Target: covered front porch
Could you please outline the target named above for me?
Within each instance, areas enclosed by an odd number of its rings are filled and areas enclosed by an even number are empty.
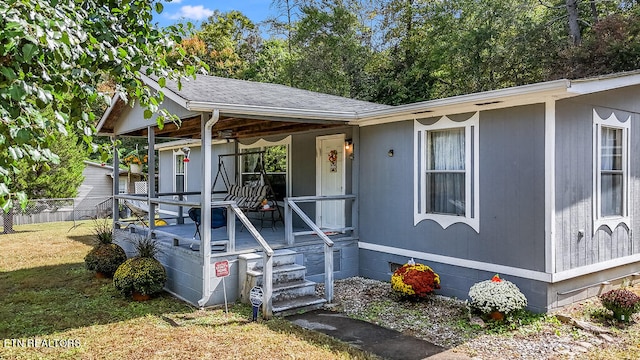
[[[340,195],[336,196],[287,198],[284,202],[283,217],[273,222],[262,219],[260,213],[244,213],[235,202],[213,201],[211,207],[225,209],[227,225],[209,229],[201,224],[199,232],[207,232],[201,239],[196,232],[196,224],[189,219],[169,218],[166,225],[156,226],[159,216],[145,218],[140,221],[116,221],[115,239],[130,255],[134,255],[131,240],[139,236],[156,238],[161,251],[158,257],[167,270],[168,280],[164,288],[172,294],[196,306],[209,306],[237,300],[248,301],[248,292],[254,285],[260,285],[264,292],[263,315],[269,317],[275,312],[290,310],[290,305],[274,303],[271,297],[278,289],[278,267],[283,257],[293,258],[293,263],[305,268],[302,281],[325,284],[325,301],[331,302],[333,297],[333,280],[355,276],[358,272],[358,248],[356,230],[351,226],[335,230],[320,229],[300,208],[297,204],[324,201],[355,201],[355,195]],[[229,275],[224,280],[216,275],[215,268],[220,261],[229,264]],[[159,209],[164,205],[176,205],[176,201],[144,197],[150,203],[155,203]],[[251,281],[252,264],[258,263],[263,281]],[[122,200],[140,200],[141,196],[119,195],[115,197]],[[181,206],[199,207],[198,203],[181,202]],[[301,218],[305,226],[293,226],[296,218]],[[291,285],[301,279],[286,279]],[[209,237],[208,245],[202,241]]]
[[[180,123],[155,118],[152,124],[139,104],[130,107],[116,95],[98,127],[100,132],[112,136],[115,145],[118,137],[131,136],[146,137],[148,165],[146,191],[135,196],[118,194],[118,181],[114,179],[114,198],[143,201],[147,206],[147,224],[123,225],[116,215],[118,202],[114,201],[114,221],[117,237],[123,241],[139,233],[157,238],[164,249],[160,259],[169,271],[167,290],[192,303],[202,306],[224,303],[222,279],[215,276],[214,266],[217,261],[227,260],[232,268],[226,289],[231,301],[241,297],[245,274],[259,273],[254,281],[262,287],[264,295],[263,312],[265,317],[271,316],[273,287],[280,277],[272,271],[283,251],[296,265],[303,266],[311,279],[325,284],[326,301],[332,301],[333,276],[344,277],[358,275],[358,152],[359,130],[352,122],[359,118],[358,112],[386,108],[386,106],[305,91],[278,85],[255,83],[199,75],[195,80],[184,81],[182,89],[167,79],[164,109],[180,118]],[[263,200],[277,210],[275,229],[271,227],[271,211],[267,216],[268,224],[260,226],[260,217],[267,215],[250,202],[257,200],[249,196],[241,203],[229,198],[231,185],[252,192],[251,188],[268,186],[269,190]],[[211,229],[212,208],[225,208],[226,226]],[[198,237],[193,222],[186,215],[189,208],[200,209],[201,216]],[[154,219],[157,211],[173,214],[168,226],[156,226]],[[272,149],[275,161],[256,160],[249,155],[266,152]],[[154,89],[161,90],[155,79],[143,77],[143,81]],[[231,182],[216,181],[223,167]],[[114,169],[119,167],[119,154],[114,144]],[[238,269],[243,261],[253,268]],[[258,260],[246,254],[260,254]]]

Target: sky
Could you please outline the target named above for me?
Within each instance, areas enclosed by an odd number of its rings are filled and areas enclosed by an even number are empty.
[[[168,26],[183,21],[189,21],[198,26],[211,15],[216,9],[222,12],[228,12],[232,10],[237,10],[241,12],[255,23],[259,23],[268,17],[276,15],[276,10],[270,8],[272,0],[173,0],[170,2],[163,2],[164,8],[163,13],[154,15],[154,22],[156,22],[161,26]]]

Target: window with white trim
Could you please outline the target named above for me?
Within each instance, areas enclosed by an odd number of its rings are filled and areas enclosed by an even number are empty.
[[[180,150],[173,150],[174,164],[174,181],[173,188],[174,192],[186,192],[186,171],[187,163],[185,163],[185,154]]]
[[[445,228],[455,223],[465,223],[479,233],[479,198],[478,185],[479,173],[478,169],[479,155],[478,147],[479,141],[479,115],[476,113],[467,120],[460,122],[456,122],[445,116],[430,125],[424,125],[415,120],[414,126],[416,135],[415,142],[415,153],[416,157],[415,180],[414,225],[424,220],[433,220]]]
[[[594,197],[595,201],[594,208],[594,232],[601,226],[607,226],[612,230],[621,223],[630,226],[628,213],[629,185],[629,133],[630,117],[621,122],[613,112],[607,119],[601,118],[595,109],[593,113],[594,129]]]

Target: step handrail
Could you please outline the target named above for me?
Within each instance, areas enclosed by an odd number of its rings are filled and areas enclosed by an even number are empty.
[[[95,205],[96,209],[96,217],[100,217],[101,213],[102,214],[112,215],[114,198],[113,197],[109,197]]]
[[[235,201],[231,201],[228,207],[239,218],[242,223],[262,248],[264,256],[263,277],[263,318],[270,319],[273,314],[273,304],[272,300],[273,288],[273,258],[274,252],[267,242],[253,225],[243,211],[240,209]],[[228,223],[233,222],[235,225],[235,219],[228,219]],[[213,205],[218,202],[212,202]]]
[[[325,267],[324,271],[325,289],[325,298],[329,304],[333,299],[333,288],[334,276],[333,272],[334,268],[333,259],[333,249],[334,243],[302,210],[295,202],[295,198],[285,198],[285,203],[288,208],[296,213],[324,242],[324,253]],[[292,220],[290,215],[288,221],[285,225],[286,229],[285,232],[288,237],[292,232]],[[286,214],[289,211],[285,211]]]

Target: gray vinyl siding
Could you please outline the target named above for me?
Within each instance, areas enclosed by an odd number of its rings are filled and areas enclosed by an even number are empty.
[[[186,167],[187,176],[186,191],[195,192],[201,191],[202,175],[202,167],[201,163],[202,155],[200,146],[195,146],[191,145],[190,160]],[[173,192],[174,177],[173,170],[173,149],[169,149],[159,151],[159,178],[158,180],[159,192],[164,193],[169,192]],[[218,170],[218,155],[223,154],[231,154],[235,153],[235,143],[229,143],[225,144],[214,144],[211,163],[212,165],[212,185]],[[229,178],[233,182],[235,178],[235,161],[233,157],[226,157],[224,160]],[[223,179],[218,179],[215,190],[224,190]],[[198,195],[190,195],[191,198]]]
[[[544,105],[532,105],[514,108],[480,112],[479,135],[480,177],[479,181],[480,209],[480,234],[465,224],[454,224],[444,230],[435,221],[425,220],[413,227],[414,175],[413,121],[364,127],[360,131],[361,160],[360,193],[360,239],[364,242],[452,257],[540,271],[544,270]],[[472,114],[449,117],[455,121],[467,120]],[[394,157],[386,156],[389,149],[394,149]],[[435,119],[427,119],[425,123],[431,122]]]
[[[90,188],[91,189],[87,195],[87,197],[111,197],[113,194],[113,180],[111,176],[112,168],[97,167],[92,165],[87,164],[83,172],[84,179],[82,185]]]
[[[633,230],[639,229],[638,209],[640,202],[640,159],[636,155],[640,153],[640,100],[640,87],[637,86],[560,101],[556,104],[556,230],[555,239],[556,263],[555,272],[577,268],[638,253],[640,249],[640,241],[637,236],[633,237]],[[619,120],[631,116],[630,141],[630,160],[629,209],[631,221],[631,230],[622,225],[611,230],[606,227],[601,227],[594,232],[593,225],[593,151],[593,112],[594,108],[602,118],[607,118],[614,110]],[[584,230],[584,237],[580,239],[577,233]]]

